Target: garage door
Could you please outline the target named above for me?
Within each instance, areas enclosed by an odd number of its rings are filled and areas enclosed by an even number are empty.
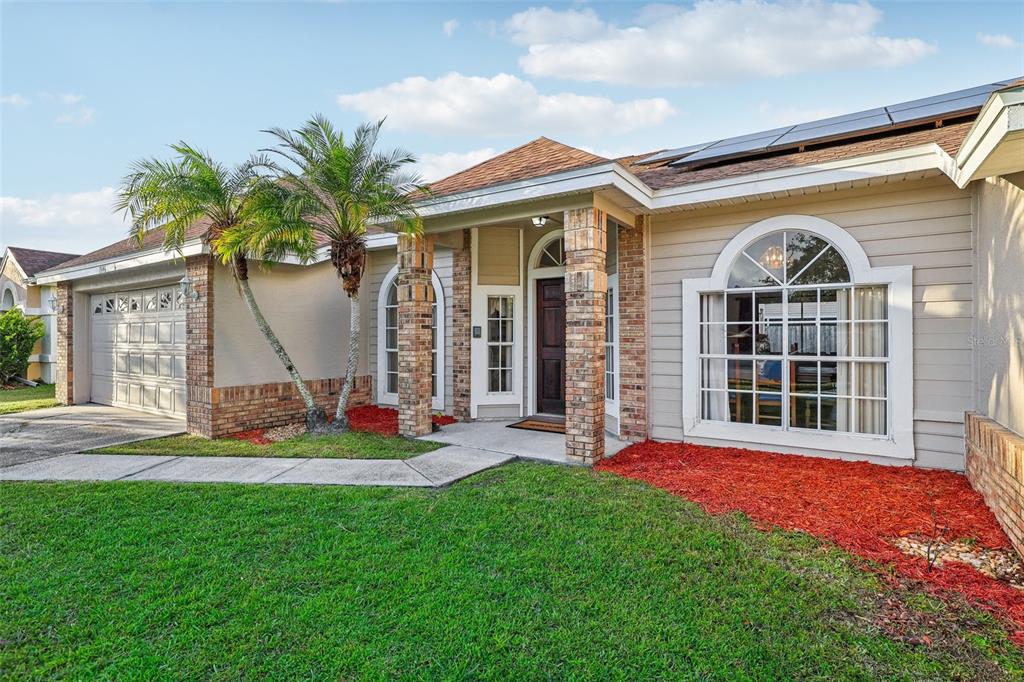
[[[118,292],[94,295],[91,301],[91,393],[93,402],[184,417],[186,406],[185,356],[186,342],[185,312],[182,297],[175,286],[156,289]]]

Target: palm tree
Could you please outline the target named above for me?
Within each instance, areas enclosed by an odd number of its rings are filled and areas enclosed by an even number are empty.
[[[423,225],[414,203],[428,191],[409,169],[417,158],[403,150],[380,152],[375,149],[383,122],[359,125],[349,142],[323,115],[316,115],[294,132],[275,127],[267,131],[277,139],[277,148],[264,150],[284,158],[288,167],[278,167],[280,184],[290,192],[290,215],[303,221],[314,240],[317,236],[329,244],[331,261],[350,300],[351,319],[345,384],[339,397],[334,423],[336,429],[345,430],[348,425],[346,411],[358,364],[360,325],[359,292],[366,262],[366,237],[368,225],[391,224],[410,235],[421,234]],[[279,229],[272,225],[256,225],[248,234],[250,248],[261,252],[268,241],[280,239]]]
[[[154,230],[164,230],[164,248],[180,251],[189,228],[201,221],[210,223],[205,238],[219,260],[230,268],[240,294],[262,334],[287,371],[305,405],[307,429],[313,430],[325,421],[323,410],[317,407],[313,397],[287,352],[263,315],[255,299],[249,281],[249,259],[257,260],[265,266],[286,253],[292,253],[305,262],[312,258],[316,248],[311,235],[300,225],[288,222],[284,204],[287,194],[262,172],[271,165],[267,156],[256,156],[230,169],[185,142],[170,146],[178,156],[172,160],[144,159],[134,163],[124,180],[115,207],[131,215],[130,235],[141,244],[147,234]],[[237,247],[220,249],[222,236],[229,230],[258,226],[273,229],[276,236],[264,242],[259,251]]]

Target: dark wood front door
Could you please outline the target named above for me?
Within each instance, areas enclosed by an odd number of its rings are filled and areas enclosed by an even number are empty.
[[[539,413],[565,414],[565,301],[564,278],[537,280],[537,409]]]

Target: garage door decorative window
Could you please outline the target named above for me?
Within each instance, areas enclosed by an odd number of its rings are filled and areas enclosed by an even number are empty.
[[[725,290],[700,293],[700,420],[757,425],[776,430],[845,432],[880,437],[889,435],[889,293],[887,285],[858,285],[845,258],[832,243],[808,231],[782,230],[765,235],[747,246],[733,262]]]

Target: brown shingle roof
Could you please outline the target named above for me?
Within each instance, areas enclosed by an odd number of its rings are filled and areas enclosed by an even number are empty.
[[[121,256],[129,256],[134,252],[156,248],[162,244],[164,239],[164,230],[159,228],[150,231],[144,238],[142,245],[133,239],[127,238],[118,241],[86,254],[60,264],[61,269],[88,264]],[[209,222],[205,220],[199,220],[186,231],[185,241],[205,236],[208,230]]]
[[[651,154],[623,158],[618,160],[646,184],[655,190],[792,167],[828,162],[933,143],[937,144],[949,154],[955,155],[971,127],[973,121],[966,121],[937,128],[932,127],[825,146],[801,152],[795,152],[753,159],[744,159],[703,168],[691,169],[669,166],[666,161],[659,164],[643,165],[636,163]]]
[[[430,188],[434,196],[448,195],[505,183],[528,179],[608,162],[606,158],[555,141],[545,137],[540,137],[532,141],[491,158],[467,169],[430,184]]]
[[[8,247],[8,251],[15,259],[27,277],[32,277],[37,273],[56,266],[77,257],[77,254],[72,254],[17,247]]]

